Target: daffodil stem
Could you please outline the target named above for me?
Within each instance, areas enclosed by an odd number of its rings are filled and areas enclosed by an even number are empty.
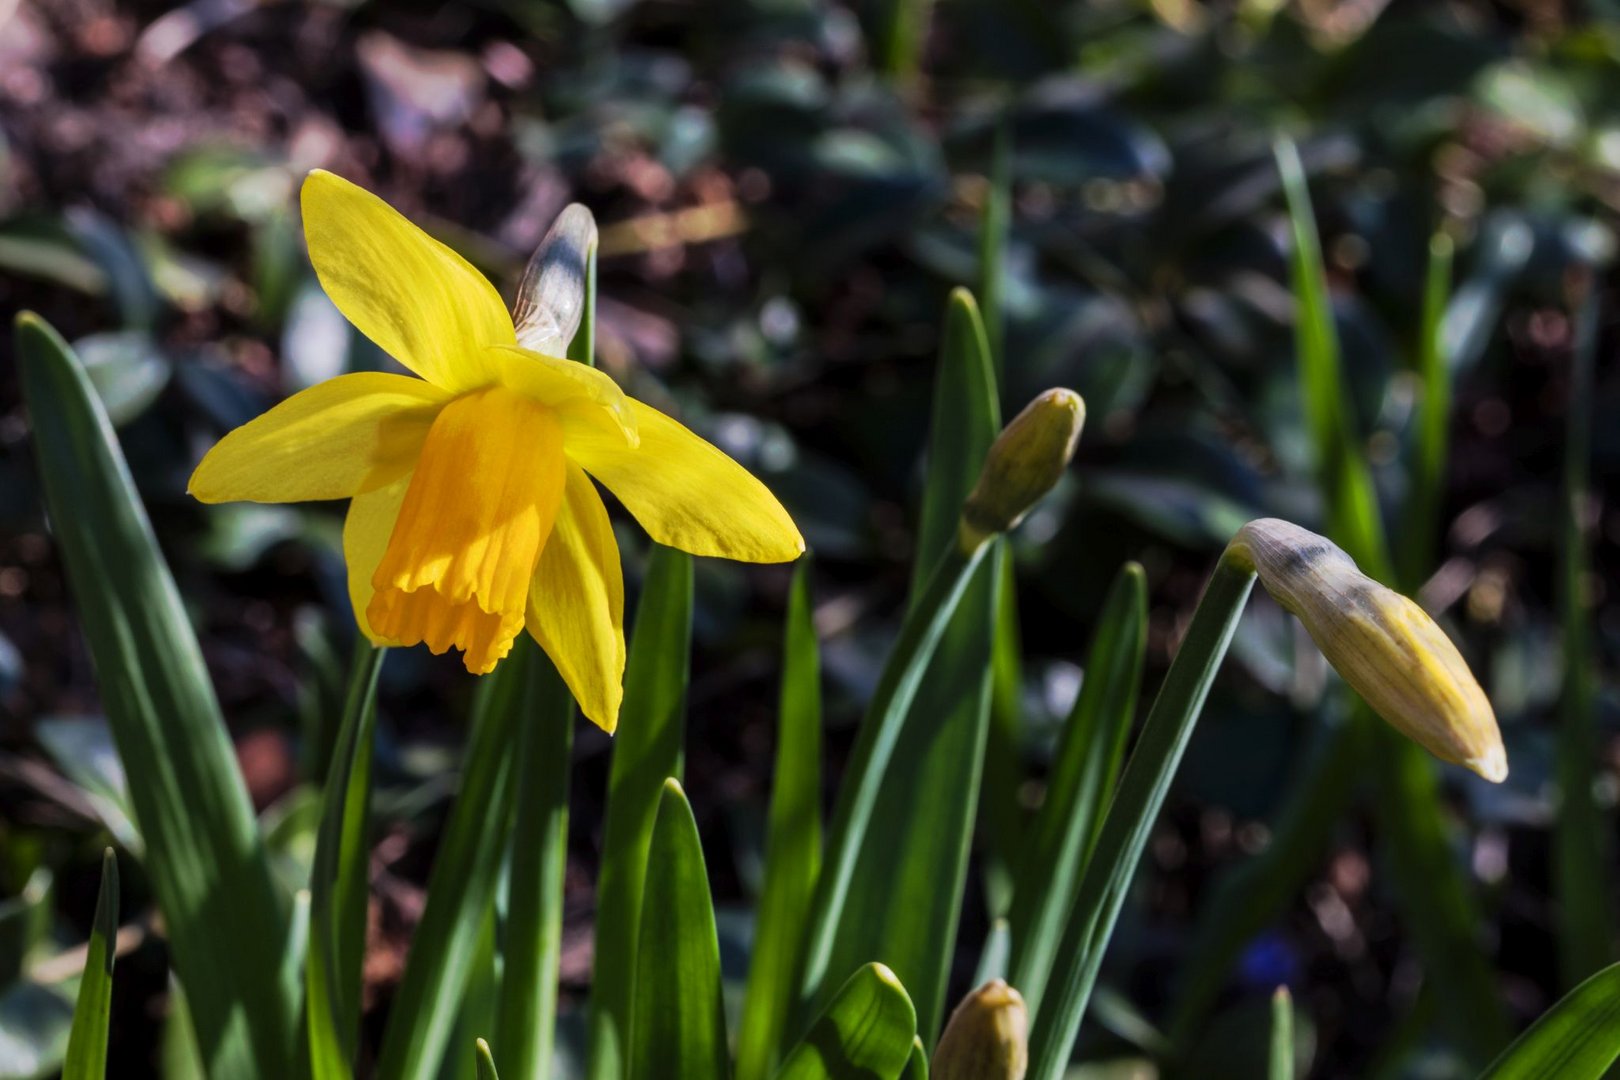
[[[532,639],[517,642],[524,655],[524,720],[518,737],[515,816],[511,846],[504,962],[494,1050],[502,1075],[519,1080],[536,1080],[548,1074],[552,1051],[561,943],[563,880],[566,869],[570,762],[574,716],[573,699],[554,666]]]
[[[501,1069],[509,1080],[536,1080],[549,1074],[554,1042],[561,943],[562,911],[567,850],[574,699],[552,661],[525,635],[515,645],[524,658],[524,726],[519,738],[515,814],[507,880],[507,922],[495,1044]],[[581,320],[566,350],[569,359],[594,367],[594,333],[597,275],[595,227],[588,214],[571,216],[555,228],[576,230],[584,239]],[[480,1076],[488,1057],[488,1075],[495,1076],[495,1061],[481,1042]],[[554,305],[545,309],[560,327],[566,320],[556,314]],[[552,247],[550,235],[541,250]]]
[[[940,560],[921,594],[907,613],[863,723],[838,802],[814,902],[801,982],[801,1023],[809,1021],[824,988],[839,985],[848,973],[827,971],[864,836],[903,727],[930,660],[969,583],[993,542],[989,540],[972,545],[952,544]]]
[[[1058,1080],[1065,1070],[1109,940],[1143,852],[1218,669],[1226,653],[1255,577],[1228,548],[1216,565],[1122,777],[1057,952],[1063,965],[1056,971],[1033,1023],[1030,1080]]]
[[[521,721],[522,662],[509,659],[478,685],[459,792],[443,829],[428,884],[428,899],[412,943],[405,975],[394,997],[375,1075],[406,1080],[421,1080],[436,1075],[459,1012],[445,1004],[461,998],[473,968],[485,915],[493,906],[501,860],[508,843],[512,813],[513,753]]]

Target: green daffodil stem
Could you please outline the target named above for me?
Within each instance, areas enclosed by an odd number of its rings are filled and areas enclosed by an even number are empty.
[[[1361,574],[1349,557],[1325,538],[1277,519],[1260,519],[1240,529],[1219,559],[1121,780],[1057,952],[1064,966],[1056,972],[1036,1015],[1031,1042],[1032,1080],[1057,1080],[1065,1068],[1109,940],[1140,858],[1257,574],[1269,593],[1301,620],[1339,674],[1393,726],[1444,759],[1459,762],[1494,781],[1506,776],[1507,763],[1490,706],[1454,646],[1419,607]]]
[[[527,653],[523,708],[526,718],[518,743],[514,820],[505,885],[507,899],[494,1057],[508,1080],[532,1080],[549,1075],[555,1034],[568,830],[572,733],[576,713],[574,699],[553,662],[530,640],[517,642],[515,648]],[[590,210],[573,203],[558,217],[531,260],[513,309],[520,340],[539,351],[554,350],[568,336],[567,358],[594,367],[597,230]],[[545,328],[550,338],[527,340],[525,336]]]
[[[522,731],[518,734],[514,822],[506,887],[508,900],[503,951],[504,966],[497,1016],[495,1054],[504,1075],[519,1080],[547,1076],[552,1055],[562,935],[562,908],[566,858],[572,738],[575,713],[573,698],[555,668],[532,641],[520,641],[516,647],[530,654],[525,667]]]

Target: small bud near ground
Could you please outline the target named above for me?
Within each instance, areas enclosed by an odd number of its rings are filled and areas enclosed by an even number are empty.
[[[1009,531],[1056,485],[1074,454],[1086,415],[1082,398],[1071,390],[1056,388],[1041,393],[1004,428],[991,447],[978,480],[963,508],[958,534],[964,550],[974,550],[992,536]]]
[[[995,979],[985,984],[965,998],[953,1012],[932,1058],[930,1073],[934,1080],[1023,1080],[1028,1066],[1028,1014],[1022,996],[1002,979]]]
[[[1256,573],[1265,590],[1300,620],[1332,666],[1388,723],[1443,760],[1461,764],[1494,783],[1505,779],[1509,768],[1493,708],[1456,647],[1428,614],[1414,602],[1364,575],[1345,552],[1321,536],[1279,519],[1258,519],[1241,528],[1228,547],[1229,556]]]

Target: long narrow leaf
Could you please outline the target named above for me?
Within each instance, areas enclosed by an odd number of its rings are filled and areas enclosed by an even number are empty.
[[[983,563],[988,543],[966,553],[958,544],[950,547],[940,561],[924,593],[907,614],[862,725],[841,792],[812,909],[800,995],[801,1012],[822,998],[858,861],[883,787],[887,782],[907,711],[915,698],[932,655],[976,571]]]
[[[1584,524],[1591,445],[1592,382],[1599,329],[1599,289],[1592,284],[1578,315],[1567,408],[1560,531],[1558,604],[1561,617],[1564,679],[1557,756],[1559,804],[1554,827],[1555,894],[1561,919],[1558,936],[1561,980],[1570,987],[1615,958],[1615,927],[1610,905],[1613,877],[1606,831],[1612,824],[1598,806],[1594,790],[1598,765],[1597,703],[1594,682],[1595,658],[1591,642],[1592,606],[1584,583],[1591,569]]]
[[[978,305],[969,291],[958,287],[949,296],[943,325],[941,353],[932,407],[926,481],[919,516],[918,545],[911,583],[911,597],[914,604],[926,587],[930,571],[955,538],[962,506],[976,481],[989,448],[1001,426],[994,367]]]
[[[202,657],[172,578],[162,559],[107,416],[77,359],[55,331],[35,315],[22,314],[16,322],[17,356],[50,518],[88,639],[107,716],[130,786],[130,798],[147,853],[144,862],[167,927],[174,966],[189,992],[200,1050],[212,1074],[244,1078],[289,1076],[293,1054],[295,1006],[278,977],[290,928],[286,903],[276,891],[252,810]]]
[[[916,1017],[911,1000],[895,974],[882,964],[872,963],[860,968],[846,981],[800,1043],[789,1052],[775,1080],[870,1080],[875,1077],[897,1077],[921,1047],[916,1035]]]
[[[1544,1014],[1484,1071],[1481,1080],[1597,1080],[1620,1056],[1620,964],[1615,964],[1588,978]]]
[[[1448,841],[1434,764],[1422,750],[1379,723],[1364,703],[1358,703],[1354,722],[1374,729],[1369,746],[1380,789],[1374,805],[1382,820],[1380,832],[1419,952],[1432,976],[1451,990],[1440,1002],[1452,1040],[1474,1061],[1484,1061],[1504,1039],[1505,1023],[1492,972],[1475,939],[1480,920],[1470,891]],[[1329,508],[1329,533],[1371,577],[1387,582],[1393,579],[1393,564],[1366,458],[1357,444],[1356,426],[1345,387],[1313,210],[1297,152],[1285,139],[1277,146],[1277,160],[1289,206],[1294,245],[1291,262],[1298,317],[1297,333],[1300,380],[1323,494]],[[1348,759],[1329,764],[1335,769],[1353,769],[1356,763]]]
[[[920,1038],[914,1038],[911,1051],[906,1062],[904,1069],[900,1075],[901,1080],[928,1080],[930,1071],[929,1056]]]
[[[1292,999],[1286,987],[1278,987],[1272,998],[1272,1025],[1268,1074],[1269,1080],[1293,1080],[1295,1072],[1295,1060]]]
[[[974,574],[925,671],[921,686],[900,722],[895,757],[907,767],[888,770],[860,848],[828,967],[829,978],[837,979],[873,960],[887,964],[908,989],[917,1011],[917,1032],[930,1047],[939,1030],[965,884],[989,721],[992,637],[1001,569],[999,550]],[[946,315],[912,596],[919,602],[927,583],[925,573],[956,540],[956,522],[1000,426],[991,361],[972,296],[960,288],[952,294]]]
[[[787,616],[774,781],[765,850],[766,864],[755,929],[753,950],[739,1031],[736,1074],[739,1080],[765,1080],[775,1067],[790,1009],[796,1000],[796,981],[804,929],[819,870],[821,853],[820,768],[822,715],[819,656],[808,586],[809,562],[802,559],[794,575]]]
[[[392,1004],[377,1071],[380,1076],[405,1080],[423,1080],[436,1074],[448,1048],[486,918],[495,897],[498,875],[512,817],[514,746],[525,717],[527,668],[538,650],[516,649],[490,674],[479,681],[459,792],[451,809],[429,877],[426,906],[412,942],[403,979]]]
[[[63,1080],[103,1080],[106,1074],[108,1033],[119,904],[119,876],[116,857],[109,848],[104,854],[103,869],[92,930],[74,1012],[63,1071]]]
[[[627,658],[624,701],[613,751],[598,890],[593,981],[590,1001],[588,1077],[592,1080],[623,1080],[628,1066],[627,1043],[648,850],[665,780],[679,775],[689,661],[693,582],[690,556],[656,545],[649,563]]]
[[[207,1073],[201,1059],[190,1008],[186,998],[184,988],[171,974],[159,1054],[159,1073],[167,1080],[207,1080]]]
[[[310,939],[305,973],[306,1023],[312,1076],[317,1080],[340,1080],[353,1074],[360,1014],[361,971],[365,942],[365,922],[369,888],[367,828],[371,786],[371,765],[375,728],[375,693],[384,653],[362,640],[357,647],[344,710],[327,777],[310,884]]]
[[[1068,718],[1049,781],[1047,801],[1036,818],[1015,890],[1009,921],[1013,951],[1011,984],[1018,988],[1031,1015],[1037,1015],[1064,928],[1101,825],[1123,758],[1124,746],[1134,718],[1146,642],[1146,582],[1141,566],[1132,563],[1121,569],[1104,604],[1086,660],[1082,690]]]
[[[1015,572],[1012,559],[1003,558],[992,650],[992,687],[990,725],[986,738],[980,811],[987,830],[983,870],[987,900],[992,914],[1005,914],[1013,889],[1013,873],[1019,864],[1025,816],[1017,795],[1022,782],[1018,737],[1022,700],[1022,660]],[[986,343],[993,367],[998,398],[1005,381],[1005,331],[1006,257],[1011,220],[1011,133],[1005,117],[997,126],[981,222],[978,293]]]
[[[456,1007],[455,1025],[450,1042],[450,1046],[465,1046],[470,1040],[476,1044],[478,1033],[492,1030],[496,1025],[500,999],[500,968],[498,956],[498,912],[492,907],[485,915],[474,947],[465,987]],[[477,1080],[479,1062],[462,1054],[451,1053],[439,1071],[440,1080]]]
[[[1363,456],[1358,451],[1355,425],[1348,409],[1338,340],[1308,188],[1298,153],[1292,143],[1282,139],[1275,150],[1289,209],[1293,244],[1290,262],[1293,290],[1297,307],[1295,328],[1300,385],[1307,425],[1315,451],[1319,484],[1328,504],[1328,531],[1367,574],[1384,582],[1392,579],[1375,489]]]
[[[1253,575],[1236,568],[1223,558],[1216,566],[1148,718],[1107,815],[1061,942],[1049,998],[1033,1019],[1030,1080],[1057,1080],[1064,1072],[1111,935],[1142,854],[1253,583]]]
[[[664,782],[649,851],[640,934],[640,953],[651,961],[636,965],[629,1080],[656,1080],[663,1077],[679,1077],[683,1080],[725,1080],[729,1075],[718,940],[703,854],[696,824],[679,782],[671,778]]]
[[[1435,550],[1434,539],[1440,528],[1440,499],[1443,491],[1452,404],[1451,367],[1445,349],[1443,322],[1449,294],[1453,244],[1442,233],[1431,240],[1416,366],[1420,389],[1407,505],[1400,545],[1402,589],[1415,593],[1433,567]]]
[[[914,79],[921,67],[934,0],[885,0],[880,8],[883,24],[880,60],[883,72],[904,82]]]
[[[499,1080],[499,1076],[489,1044],[484,1039],[478,1038],[475,1044],[476,1066],[476,1073],[478,1080]]]

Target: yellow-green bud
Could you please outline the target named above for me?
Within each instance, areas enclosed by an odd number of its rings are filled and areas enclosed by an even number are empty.
[[[1256,573],[1261,584],[1286,609],[1299,618],[1332,666],[1387,722],[1443,760],[1460,763],[1493,782],[1505,780],[1509,768],[1493,709],[1455,645],[1419,605],[1364,575],[1345,552],[1321,536],[1279,519],[1260,519],[1244,525],[1228,547],[1229,556]]]
[[[994,979],[968,995],[953,1012],[932,1058],[930,1073],[934,1080],[1022,1080],[1028,1067],[1028,1015],[1022,996],[1002,979]]]
[[[1086,415],[1083,400],[1071,390],[1056,388],[1040,394],[1004,428],[990,449],[978,481],[964,505],[959,530],[960,543],[968,550],[974,550],[991,536],[1011,530],[1055,486],[1073,456]]]

